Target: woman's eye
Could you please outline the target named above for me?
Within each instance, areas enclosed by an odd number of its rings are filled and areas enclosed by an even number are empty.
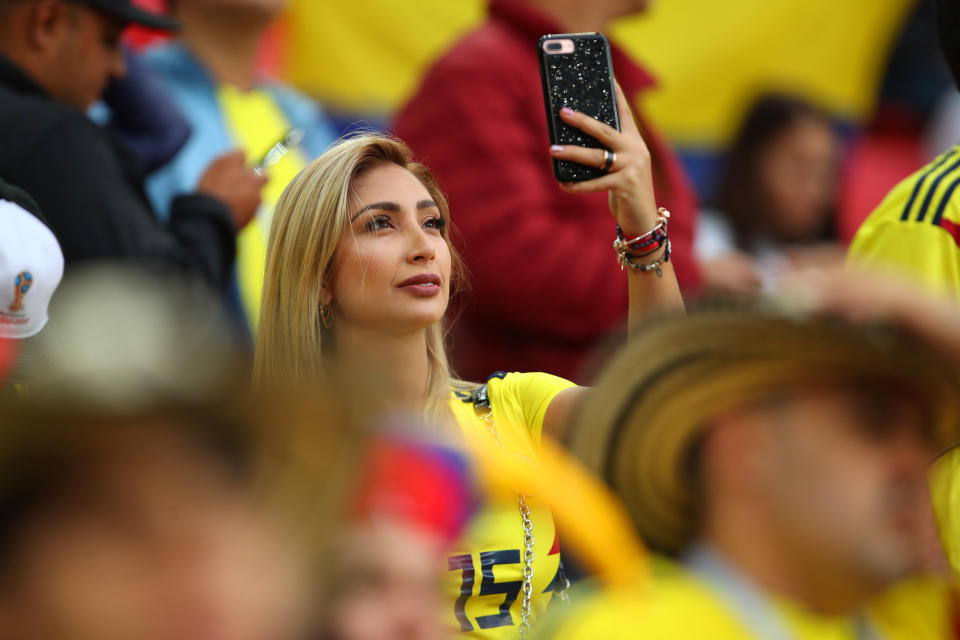
[[[440,217],[433,217],[424,222],[424,226],[430,228],[441,230],[445,228],[447,223],[447,219]]]
[[[392,225],[389,216],[375,216],[364,225],[365,230],[373,232],[388,228]]]

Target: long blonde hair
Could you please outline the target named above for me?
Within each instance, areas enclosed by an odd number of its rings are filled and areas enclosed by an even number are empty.
[[[410,149],[401,140],[379,134],[366,133],[342,139],[298,174],[285,189],[275,208],[269,238],[260,318],[254,360],[254,379],[259,384],[291,383],[297,385],[308,385],[325,377],[324,347],[329,350],[333,327],[325,328],[321,316],[321,289],[333,276],[337,245],[349,228],[349,208],[355,178],[381,163],[392,163],[407,169],[424,185],[445,219],[449,220],[449,205],[428,168],[413,161]],[[445,410],[451,382],[451,375],[444,344],[445,332],[442,320],[426,330],[426,346],[429,365],[426,412],[432,415]],[[462,262],[450,241],[448,224],[441,232],[452,252],[451,295],[463,276]]]

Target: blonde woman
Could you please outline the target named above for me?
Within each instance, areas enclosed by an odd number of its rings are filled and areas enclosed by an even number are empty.
[[[452,287],[456,285],[461,266],[449,239],[450,214],[446,200],[426,167],[412,162],[407,146],[395,139],[367,134],[341,141],[299,174],[286,189],[276,208],[269,241],[266,277],[255,358],[255,375],[260,382],[309,382],[343,362],[374,364],[380,377],[375,393],[401,405],[418,407],[433,420],[470,437],[485,437],[512,454],[534,459],[542,432],[558,437],[584,389],[544,373],[495,374],[483,385],[454,381],[445,357],[443,321]],[[449,553],[449,624],[475,638],[524,637],[531,621],[545,608],[560,580],[556,533],[550,512],[534,499],[519,495],[516,501],[488,504]],[[655,204],[648,150],[618,87],[622,133],[583,114],[563,109],[561,117],[612,150],[552,146],[548,152],[555,158],[608,169],[608,174],[595,180],[560,186],[570,193],[609,191],[610,210],[625,241],[619,247],[630,304],[630,321],[652,310],[683,307],[671,264],[666,220]],[[530,261],[577,261],[577,255],[553,255],[549,235],[530,249]],[[617,277],[616,254],[611,250],[611,271],[597,277]],[[518,287],[523,286],[523,265],[516,265]],[[511,229],[496,228],[489,233],[509,235]],[[477,180],[483,180],[482,166],[477,166]]]

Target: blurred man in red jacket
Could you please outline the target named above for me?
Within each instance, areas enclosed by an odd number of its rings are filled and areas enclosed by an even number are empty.
[[[537,40],[543,34],[602,30],[613,19],[644,10],[648,0],[491,0],[489,20],[457,44],[428,72],[421,87],[397,116],[393,129],[436,174],[449,197],[471,276],[471,286],[455,329],[452,353],[456,371],[466,379],[483,379],[497,368],[524,371],[547,371],[577,381],[586,360],[599,341],[622,328],[627,309],[627,295],[611,244],[616,234],[604,193],[570,195],[561,190],[552,174],[547,127],[539,73]],[[673,212],[670,227],[675,270],[682,289],[692,291],[700,282],[691,247],[696,215],[696,198],[677,158],[641,115],[638,123],[652,155],[658,203]],[[637,94],[655,85],[651,76],[613,44],[612,53],[615,75],[636,110]]]

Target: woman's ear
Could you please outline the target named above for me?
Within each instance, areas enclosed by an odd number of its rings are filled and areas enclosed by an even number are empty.
[[[328,306],[332,303],[333,295],[331,290],[325,283],[321,287],[321,295],[320,299],[321,303]]]

